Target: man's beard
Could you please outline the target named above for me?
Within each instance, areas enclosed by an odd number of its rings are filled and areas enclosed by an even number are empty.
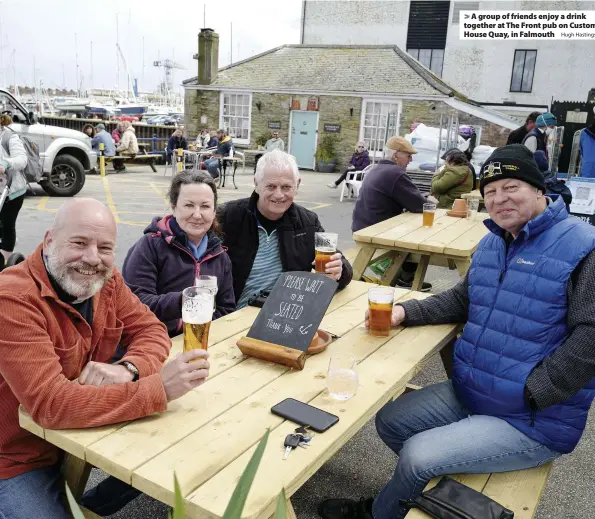
[[[61,263],[58,257],[57,248],[56,244],[50,244],[45,251],[45,257],[47,270],[63,290],[70,295],[80,300],[84,300],[90,298],[96,294],[113,275],[113,268],[108,268],[102,265],[94,267],[80,261],[67,264]],[[101,277],[98,279],[90,280],[86,282],[77,282],[72,278],[70,271],[74,269],[97,272]]]

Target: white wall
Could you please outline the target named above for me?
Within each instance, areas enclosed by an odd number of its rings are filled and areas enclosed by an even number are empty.
[[[396,45],[405,50],[406,45],[409,14],[409,1],[331,1],[307,1],[305,8],[305,19],[303,37],[303,44],[382,45]]]
[[[476,101],[496,103],[502,103],[504,99],[527,104],[549,104],[553,96],[556,100],[585,101],[590,88],[595,87],[595,44],[593,40],[573,41],[556,40],[548,41],[459,41],[459,26],[449,22],[443,72],[445,82]],[[409,1],[363,1],[307,1],[305,7],[304,44],[394,44],[406,51],[407,28],[409,15]],[[595,1],[547,1],[526,0],[522,1],[480,1],[480,10],[595,10]],[[532,93],[510,92],[510,83],[515,49],[537,49],[537,54]]]
[[[443,73],[443,80],[452,87],[460,90],[474,100],[485,102],[501,103],[505,100],[515,101],[520,104],[550,104],[552,97],[558,100],[585,101],[590,88],[595,86],[595,42],[586,40],[567,41],[559,40],[541,41],[537,40],[521,41],[468,41],[459,39],[459,24],[450,24],[447,36]],[[537,50],[535,71],[531,93],[510,92],[510,85],[515,49]],[[480,2],[480,9],[485,10],[510,9],[527,10],[595,10],[595,2],[547,2],[531,1],[503,2]]]

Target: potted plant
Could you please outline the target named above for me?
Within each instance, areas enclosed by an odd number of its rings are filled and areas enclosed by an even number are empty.
[[[317,170],[321,172],[329,173],[334,172],[336,164],[335,148],[336,138],[332,135],[325,134],[320,141],[315,154]]]
[[[255,143],[258,148],[259,149],[263,149],[265,145],[268,140],[273,138],[273,136],[271,132],[267,132],[263,134],[262,134],[255,139]]]

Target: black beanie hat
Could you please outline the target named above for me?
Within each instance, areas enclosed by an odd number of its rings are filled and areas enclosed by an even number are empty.
[[[496,149],[485,162],[482,167],[479,175],[480,183],[480,192],[483,197],[485,186],[491,182],[504,179],[514,178],[525,182],[537,188],[545,193],[545,181],[543,175],[534,159],[533,154],[527,147],[521,144],[510,144]]]

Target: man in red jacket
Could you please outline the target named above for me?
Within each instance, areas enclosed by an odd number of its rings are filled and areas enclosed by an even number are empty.
[[[56,447],[19,427],[18,410],[20,404],[43,428],[56,429],[93,427],[130,420],[165,411],[168,402],[178,398],[204,382],[209,368],[206,351],[184,353],[165,365],[171,345],[165,327],[131,292],[114,266],[114,252],[116,241],[116,222],[107,207],[94,199],[72,199],[58,211],[53,227],[46,234],[42,245],[22,263],[0,274],[0,429],[0,516],[15,519],[65,519],[69,517],[61,502],[63,486],[59,471],[59,452]],[[121,483],[116,490],[126,490],[132,499],[136,494]],[[117,363],[111,363],[118,348],[123,354]]]

